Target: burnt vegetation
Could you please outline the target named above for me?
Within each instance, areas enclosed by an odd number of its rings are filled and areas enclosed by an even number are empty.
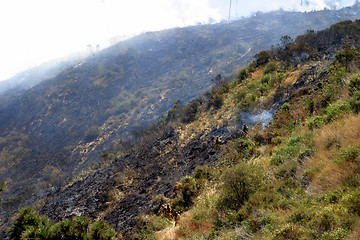
[[[23,97],[29,104],[22,103],[24,108],[15,108],[16,101],[5,110],[14,109],[16,118],[11,124],[15,131],[6,130],[0,139],[0,165],[21,180],[25,173],[16,171],[15,165],[28,167],[37,163],[32,157],[37,156],[44,161],[38,185],[27,184],[19,189],[11,188],[12,181],[1,186],[3,216],[7,217],[26,205],[24,200],[28,199],[44,217],[29,209],[24,209],[14,218],[10,234],[13,239],[64,239],[68,238],[107,239],[121,238],[136,239],[153,239],[157,233],[170,226],[174,218],[161,214],[160,207],[165,203],[182,216],[174,230],[176,238],[193,239],[199,237],[214,239],[256,238],[289,239],[339,239],[356,236],[360,223],[358,206],[359,200],[359,137],[337,126],[351,126],[356,133],[360,103],[359,50],[360,21],[343,21],[321,31],[310,30],[305,34],[292,39],[288,34],[280,38],[281,44],[268,51],[259,51],[248,66],[233,76],[205,75],[211,90],[194,99],[195,92],[181,97],[176,103],[177,90],[163,91],[167,86],[159,85],[148,92],[145,83],[149,78],[155,82],[166,77],[166,68],[178,69],[174,66],[163,65],[159,77],[149,72],[129,71],[131,64],[138,65],[139,61],[152,62],[150,53],[145,54],[146,58],[139,57],[147,50],[124,49],[120,58],[109,58],[106,66],[96,64],[96,59],[87,63],[80,70],[72,69],[56,78],[64,84],[44,95],[32,98],[40,89],[33,90]],[[254,115],[262,110],[274,110],[273,120],[264,127],[261,122],[243,120],[242,114]],[[143,115],[142,104],[151,113],[163,100],[168,102],[157,114],[164,116],[154,124],[155,118]],[[186,84],[191,67],[176,73],[175,86]],[[197,56],[193,56],[191,49],[174,48],[178,57],[189,57],[196,62]],[[220,67],[223,56],[216,53],[213,58],[201,64]],[[84,162],[90,163],[87,152],[96,159],[101,155],[103,162],[93,161],[91,167],[85,172]],[[151,51],[159,51],[161,39],[157,34],[141,36],[157,39]],[[27,107],[45,118],[30,119],[24,111]],[[86,95],[68,90],[75,79],[79,90],[86,89]],[[198,34],[195,48],[207,45],[209,41]],[[135,135],[130,141],[119,140],[118,136],[127,131]],[[80,143],[75,150],[67,152],[66,141]],[[23,129],[16,119],[22,119],[35,128]],[[67,168],[76,167],[77,178],[69,178]],[[132,124],[131,131],[116,124],[122,121]],[[137,81],[137,88],[125,81],[124,75]],[[34,193],[42,191],[42,200],[35,203]],[[172,187],[179,180],[178,194],[173,196]],[[89,72],[95,72],[96,78],[85,81]],[[73,96],[80,105],[71,109]],[[250,131],[242,131],[243,123],[249,124]],[[215,138],[222,139],[218,147],[214,143]],[[54,131],[54,135],[44,130],[47,126]],[[111,140],[112,144],[105,144],[104,139]],[[50,160],[53,155],[61,162]],[[224,33],[224,40],[232,37]],[[333,174],[337,176],[335,180],[329,178]],[[215,49],[215,39],[210,45]],[[180,34],[190,37],[186,31]],[[96,223],[90,219],[102,219]],[[99,150],[91,153],[93,147]],[[136,118],[144,119],[137,123]],[[122,233],[118,234],[112,228]]]

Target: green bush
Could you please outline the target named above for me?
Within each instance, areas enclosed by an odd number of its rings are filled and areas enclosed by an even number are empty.
[[[269,62],[269,61],[271,58],[272,57],[270,52],[264,51],[263,51],[259,52],[259,53],[255,55],[255,62],[256,66],[259,66],[264,65]]]
[[[287,224],[275,232],[275,236],[273,238],[274,240],[278,240],[282,239],[284,240],[293,239],[293,240],[297,239],[301,239],[301,235],[302,233],[295,225],[291,224]]]
[[[256,144],[250,140],[241,138],[239,139],[238,139],[234,145],[234,150],[236,151],[238,158],[247,160],[248,159],[256,152]]]
[[[344,205],[348,208],[349,212],[353,214],[360,215],[360,189],[355,189],[357,190],[353,192],[343,200]]]
[[[89,226],[91,222],[91,218],[77,217],[72,220],[65,220],[56,224],[53,229],[51,236],[55,239],[86,239]]]
[[[271,75],[269,74],[264,74],[261,78],[261,83],[265,84],[269,84],[271,80]]]
[[[324,108],[323,112],[325,115],[325,119],[324,117],[325,122],[329,122],[341,116],[342,114],[351,112],[352,110],[350,103],[346,101],[340,100],[336,102],[331,104],[325,109]]]
[[[30,227],[37,227],[42,224],[41,220],[37,213],[33,210],[29,208],[25,208],[27,209],[20,210],[18,214],[17,214],[14,222],[10,230],[10,235],[11,239],[18,240],[22,239],[21,237],[24,231],[25,231]]]
[[[295,137],[297,138],[292,138],[287,141],[285,145],[280,147],[275,150],[271,158],[271,164],[275,165],[279,165],[294,158],[299,152],[301,140],[301,137]]]
[[[324,117],[320,116],[316,116],[311,118],[306,121],[306,124],[310,129],[319,128],[325,124],[325,122]]]
[[[336,226],[338,222],[337,218],[334,213],[334,212],[328,209],[324,209],[326,210],[319,211],[313,218],[311,222],[311,225],[316,229],[318,233],[322,233],[327,232],[333,230]]]
[[[51,223],[46,216],[39,216],[33,209],[27,208],[19,211],[16,216],[13,224],[10,230],[10,237],[15,240],[28,239],[42,239],[47,240],[70,239],[90,239],[111,240],[116,238],[116,232],[108,225],[102,222],[96,222],[92,224],[91,218],[81,217],[76,217],[71,220],[65,220],[55,224]]]
[[[349,103],[351,107],[355,113],[359,113],[360,111],[360,91],[356,91],[351,95],[353,96],[349,99]]]
[[[266,65],[265,70],[265,74],[271,73],[275,71],[277,68],[277,66],[275,62],[270,62]]]
[[[208,108],[209,107],[213,106],[215,109],[220,109],[223,104],[224,99],[222,95],[218,93],[217,93],[213,95],[208,104]]]
[[[357,145],[353,145],[343,149],[342,148],[338,154],[337,158],[335,160],[336,163],[341,164],[345,162],[353,161],[357,160],[356,159],[359,155],[360,151],[360,147]]]
[[[116,238],[116,234],[114,230],[107,224],[101,221],[98,221],[91,225],[91,226],[89,234],[89,239],[92,240],[110,240],[114,239],[115,236]]]
[[[360,74],[356,74],[352,76],[349,83],[349,91],[353,94],[358,91],[360,91]]]
[[[295,178],[295,175],[298,168],[298,163],[292,160],[293,161],[287,161],[280,166],[278,167],[280,168],[276,169],[275,175],[278,179],[282,179]]]
[[[250,74],[248,69],[244,68],[242,68],[239,73],[237,78],[240,82],[244,80],[249,77]]]
[[[183,109],[183,113],[182,122],[187,123],[189,123],[195,120],[196,120],[197,114],[199,110],[200,104],[198,101],[194,100],[193,100]]]
[[[224,174],[222,178],[223,184],[223,191],[219,199],[218,206],[221,209],[239,209],[250,196],[262,187],[263,179],[263,170],[259,167],[251,164],[241,163],[236,166],[227,170]]]

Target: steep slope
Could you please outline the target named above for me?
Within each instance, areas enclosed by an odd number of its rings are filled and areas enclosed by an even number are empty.
[[[183,213],[178,227],[171,230],[176,238],[193,238],[201,236],[217,239],[243,237],[286,239],[293,238],[331,238],[340,239],[346,236],[356,236],[360,221],[358,214],[358,193],[359,179],[357,167],[360,152],[357,127],[359,103],[359,51],[360,22],[340,22],[326,30],[301,36],[283,48],[275,49],[264,54],[258,54],[253,63],[231,82],[223,82],[209,93],[191,103],[185,108],[175,105],[165,120],[150,128],[131,150],[104,168],[67,186],[57,193],[47,197],[39,206],[40,212],[57,221],[75,216],[87,216],[110,223],[128,238],[152,238],[159,216],[154,217],[153,212],[160,215],[159,208],[164,201],[175,209],[189,212]],[[171,198],[173,184],[192,172],[180,182],[179,193],[176,198]],[[275,112],[274,119],[268,124],[268,120],[263,110]],[[215,137],[222,137],[222,145],[219,150],[213,142]],[[251,128],[245,133],[241,127],[245,121]],[[347,44],[339,51],[346,39]],[[134,227],[138,232],[128,231]],[[213,100],[220,97],[220,103]],[[308,59],[300,58],[306,54]],[[188,120],[193,113],[195,117]]]
[[[187,102],[211,86],[211,80],[219,73],[223,75],[229,74],[251,58],[254,53],[276,44],[282,35],[294,35],[314,27],[321,28],[342,19],[355,18],[358,14],[358,6],[337,11],[327,11],[304,13],[273,12],[234,22],[171,30],[155,33],[147,33],[107,49],[33,88],[29,90],[0,110],[0,166],[1,180],[7,183],[8,191],[3,194],[2,209],[2,218],[7,219],[28,200],[27,204],[35,202],[38,198],[57,191],[68,177],[79,173],[91,164],[99,161],[101,152],[113,148],[113,141],[130,135],[131,131],[144,128],[157,120],[171,108],[178,99]],[[123,162],[134,168],[139,160],[145,171],[154,167],[145,165],[149,161],[144,152],[139,159],[133,155],[117,159],[120,170],[124,167]],[[189,157],[185,162],[183,150],[180,149],[179,157],[174,161],[185,165],[178,177],[191,172],[196,164],[190,161],[198,152],[188,153]],[[110,170],[105,170],[104,179],[97,188],[93,180],[89,179],[96,190],[102,193],[108,188],[101,184],[109,180],[108,185],[115,184]],[[112,212],[101,204],[92,203],[95,208],[87,213],[92,216],[101,211],[112,220]],[[76,199],[58,206],[70,206],[67,213],[60,213],[56,216],[70,216],[79,211],[74,211],[80,200]],[[132,200],[131,189],[142,189],[142,185],[147,183],[141,177],[135,185],[122,189],[120,183],[116,183]],[[165,165],[164,170],[169,172],[172,167],[166,165],[169,156],[162,156],[158,161],[154,152],[153,159]],[[68,196],[74,193],[72,189],[87,186],[83,181],[70,186]],[[207,130],[197,134],[209,143],[211,138]],[[122,229],[129,224],[129,214],[117,228]],[[204,155],[199,155],[199,162],[208,163],[211,159],[203,160],[208,154],[205,149]],[[153,175],[144,175],[153,181],[157,172],[148,171]],[[140,205],[149,206],[147,195]],[[90,193],[86,190],[78,197],[81,199]],[[172,180],[169,176],[163,175],[169,185]],[[155,193],[165,190],[155,185]],[[106,197],[99,195],[100,201],[109,201]],[[114,209],[120,208],[115,200]],[[174,141],[178,144],[182,144],[181,139]],[[57,200],[69,200],[67,196]],[[217,128],[211,124],[210,131]],[[52,210],[43,210],[47,213]]]

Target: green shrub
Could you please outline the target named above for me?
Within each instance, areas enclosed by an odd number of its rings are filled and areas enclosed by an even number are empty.
[[[114,230],[112,230],[110,226],[102,222],[96,222],[91,224],[91,218],[81,217],[76,217],[71,220],[65,220],[55,224],[51,223],[46,216],[39,216],[33,209],[27,208],[19,211],[16,216],[13,224],[10,230],[10,237],[15,240],[28,239],[47,239],[51,240],[64,239],[90,239],[111,240],[116,238],[116,234]]]
[[[353,96],[349,99],[349,103],[351,107],[355,113],[359,113],[360,111],[360,91],[356,91],[351,95]]]
[[[317,116],[313,117],[307,120],[306,124],[310,129],[319,128],[325,124],[325,122],[324,117],[320,116]]]
[[[270,52],[264,51],[263,51],[259,52],[259,53],[255,55],[255,60],[256,66],[259,66],[264,65],[269,62],[270,58],[272,57]]]
[[[359,175],[355,174],[349,174],[349,175],[345,177],[342,181],[342,185],[349,188],[356,188],[360,186],[360,179]]]
[[[234,94],[234,96],[237,102],[239,102],[243,100],[246,96],[247,95],[247,91],[243,88],[239,88],[241,89],[236,90]]]
[[[250,74],[248,69],[244,68],[242,68],[239,73],[237,78],[240,82],[244,80],[249,77]]]
[[[238,156],[238,158],[243,159],[249,159],[256,151],[256,144],[250,140],[241,138],[239,139],[238,139],[234,145],[234,149],[236,152]]]
[[[210,180],[212,176],[211,170],[212,171],[213,171],[212,168],[206,165],[202,165],[204,166],[197,166],[194,171],[193,176],[195,179],[199,179],[199,180],[203,179]]]
[[[353,192],[343,200],[344,204],[348,209],[350,213],[358,215],[360,215],[360,189],[357,189],[357,190]]]
[[[190,176],[184,176],[186,177],[182,178],[179,185],[178,196],[175,201],[172,202],[173,208],[176,208],[176,205],[178,205],[178,208],[187,208],[191,206],[192,205],[195,198],[198,195],[199,191],[199,187],[198,183],[194,177]]]
[[[293,240],[297,239],[301,239],[302,232],[296,226],[292,224],[287,224],[275,232],[275,236],[273,238],[274,240],[278,240],[282,239],[284,240],[293,239]]]
[[[271,73],[275,71],[277,68],[277,66],[275,62],[270,62],[266,65],[265,70],[265,74]]]
[[[279,136],[277,136],[271,139],[271,143],[276,146],[281,144],[283,141],[283,137]]]
[[[298,168],[298,163],[297,163],[294,161],[287,161],[281,165],[278,169],[276,169],[275,175],[278,179],[282,179],[295,178],[295,175]]]
[[[189,123],[195,120],[196,120],[197,114],[199,110],[200,104],[198,101],[194,100],[193,100],[183,109],[183,113],[182,122],[187,123]]]
[[[360,74],[356,74],[352,76],[349,83],[349,91],[353,94],[358,91],[360,91]]]
[[[335,160],[336,163],[341,164],[345,162],[351,161],[355,161],[356,159],[359,155],[360,151],[360,147],[357,145],[353,145],[343,149],[342,148],[338,154],[337,158]]]
[[[326,209],[316,213],[311,222],[311,225],[319,232],[317,233],[322,233],[327,232],[333,230],[336,225],[337,225],[338,221],[334,213],[334,212],[329,209]]]
[[[56,238],[65,239],[86,239],[89,226],[91,222],[91,218],[80,217],[76,217],[72,220],[65,220],[56,224],[52,233],[52,235],[56,240]]]
[[[307,223],[313,218],[314,214],[312,209],[302,206],[300,206],[294,210],[288,218],[287,220],[292,223]]]
[[[324,108],[323,112],[325,115],[324,121],[327,122],[329,122],[339,117],[344,113],[348,113],[351,112],[352,109],[350,103],[346,101],[340,100],[336,102],[331,104],[325,109]]]
[[[114,239],[115,236],[116,238],[116,234],[114,230],[107,224],[101,221],[94,222],[91,226],[89,233],[89,239],[92,240],[110,240]]]
[[[331,240],[336,240],[345,239],[349,232],[347,229],[342,228],[338,228],[334,230],[329,232],[325,232],[321,237],[322,239]]]
[[[281,83],[285,78],[285,74],[281,72],[277,73],[276,73],[275,77],[272,77],[271,80],[270,85],[273,85]]]
[[[261,83],[265,84],[269,84],[271,80],[271,75],[269,74],[264,74],[261,79],[261,81],[260,79]]]
[[[223,104],[224,99],[222,95],[218,94],[215,94],[211,100],[210,102],[210,106],[212,106],[216,109],[222,108],[221,107]]]
[[[294,158],[299,152],[301,140],[301,137],[295,137],[297,138],[292,138],[287,141],[285,145],[280,147],[275,150],[271,158],[271,164],[275,165],[279,165]]]
[[[227,170],[224,174],[222,178],[223,184],[223,192],[219,198],[218,207],[221,209],[239,209],[250,196],[262,187],[263,174],[263,170],[259,167],[251,164],[241,163],[236,166]]]
[[[27,209],[20,210],[18,214],[16,215],[15,220],[10,230],[10,235],[11,239],[18,240],[20,240],[23,233],[25,231],[30,227],[35,227],[35,228],[42,224],[41,220],[38,214],[33,210],[29,208],[25,208]]]

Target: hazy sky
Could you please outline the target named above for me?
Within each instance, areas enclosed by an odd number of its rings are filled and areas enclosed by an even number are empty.
[[[0,0],[0,81],[9,78],[16,73],[54,58],[67,56],[68,54],[85,50],[90,43],[94,46],[98,44],[103,47],[116,40],[146,31],[152,31],[175,27],[187,26],[202,23],[215,22],[228,18],[230,0]],[[232,18],[244,16],[249,16],[252,12],[273,10],[281,8],[285,10],[319,10],[324,8],[348,6],[354,3],[354,0],[331,1],[327,0],[303,0],[303,3],[308,2],[307,6],[300,6],[301,0],[232,0]]]

